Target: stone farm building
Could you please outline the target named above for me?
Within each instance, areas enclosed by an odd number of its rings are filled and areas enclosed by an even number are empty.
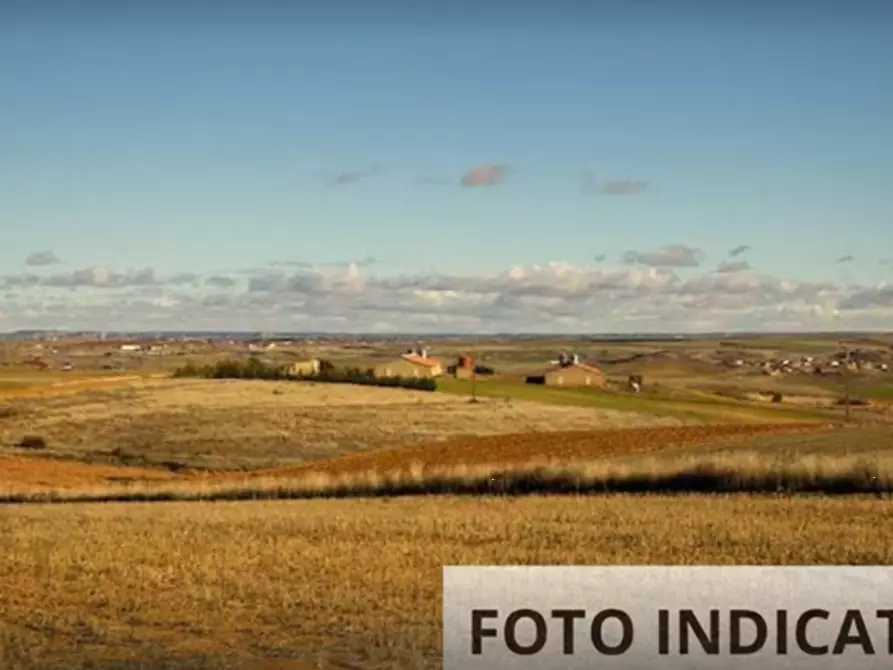
[[[579,362],[575,356],[574,360],[560,363],[547,371],[543,375],[526,378],[528,383],[568,387],[584,387],[589,386],[604,387],[607,379],[606,373],[594,365]]]
[[[572,363],[564,366],[560,365],[546,372],[544,376],[544,384],[551,386],[604,386],[607,378],[606,374],[598,368],[584,363]]]
[[[382,363],[374,367],[374,373],[376,377],[403,377],[432,378],[444,374],[443,362],[439,359],[428,356],[426,351],[422,349],[408,352],[398,359]]]
[[[451,371],[455,378],[460,379],[470,379],[474,377],[474,367],[473,360],[467,356],[460,356],[455,366],[453,366]]]
[[[301,361],[290,364],[287,369],[288,373],[294,375],[314,375],[320,373],[320,362],[317,358],[305,361]]]

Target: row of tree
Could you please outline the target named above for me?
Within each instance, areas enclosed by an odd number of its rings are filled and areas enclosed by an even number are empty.
[[[319,373],[291,373],[285,365],[269,365],[255,356],[243,361],[232,359],[205,365],[188,364],[176,370],[173,376],[181,378],[230,379],[254,379],[290,381],[306,381],[388,387],[397,387],[418,390],[435,391],[437,387],[436,380],[428,378],[402,377],[378,377],[371,368],[366,370],[358,368],[339,368],[326,361],[321,363]]]

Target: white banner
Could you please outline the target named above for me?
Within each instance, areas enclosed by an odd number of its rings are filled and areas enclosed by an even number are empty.
[[[869,670],[893,667],[893,567],[650,567],[443,567],[443,670],[584,670],[651,670],[655,668],[698,670],[758,667],[762,670]]]

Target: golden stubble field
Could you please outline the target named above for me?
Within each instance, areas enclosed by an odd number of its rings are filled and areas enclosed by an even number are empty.
[[[805,436],[807,458],[816,458],[809,446],[813,438],[830,437],[839,442],[847,436],[816,424],[770,424],[762,425],[717,425],[507,434],[456,438],[418,445],[365,451],[297,466],[236,472],[187,469],[181,470],[88,463],[28,454],[0,454],[0,502],[37,502],[49,496],[58,501],[94,501],[166,499],[236,499],[248,497],[304,498],[330,495],[357,496],[472,491],[484,486],[491,493],[493,477],[536,477],[540,492],[556,492],[566,487],[561,480],[571,477],[600,491],[611,478],[646,478],[657,485],[680,470],[709,467],[730,469],[761,490],[772,490],[778,474],[778,457],[767,459],[764,454],[745,448],[749,440]],[[888,462],[877,441],[877,431],[862,431],[848,439],[857,439],[873,462],[886,487],[890,482]],[[844,453],[831,458],[819,452],[821,463],[840,475],[854,460]],[[801,477],[802,463],[795,448],[783,464],[788,476]],[[784,443],[780,444],[776,454],[784,453]],[[855,462],[862,469],[864,460]]]
[[[220,468],[261,467],[305,463],[366,449],[423,443],[454,436],[646,426],[680,424],[678,420],[628,412],[495,399],[472,403],[460,396],[395,389],[329,384],[216,380],[142,380],[119,388],[83,390],[79,393],[7,399],[11,415],[0,419],[0,445],[12,446],[26,434],[42,435],[52,451],[80,457],[115,450],[130,463],[176,461],[186,465]]]
[[[224,659],[291,659],[295,663],[251,667],[436,668],[439,662],[441,565],[454,564],[886,564],[893,560],[893,535],[884,531],[893,521],[893,507],[875,500],[726,497],[597,497],[455,498],[451,497],[239,503],[177,503],[41,506],[1,509],[0,531],[5,547],[0,557],[0,666],[5,668],[226,667]]]

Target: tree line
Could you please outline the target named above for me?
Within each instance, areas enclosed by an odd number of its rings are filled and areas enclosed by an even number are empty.
[[[243,361],[233,359],[202,365],[191,363],[177,369],[173,376],[178,378],[239,379],[290,381],[305,381],[387,387],[394,387],[418,390],[434,391],[438,388],[435,379],[397,376],[387,377],[376,376],[372,368],[364,370],[356,367],[339,368],[328,361],[321,361],[319,371],[315,373],[295,373],[290,371],[287,365],[269,365],[255,356]]]

